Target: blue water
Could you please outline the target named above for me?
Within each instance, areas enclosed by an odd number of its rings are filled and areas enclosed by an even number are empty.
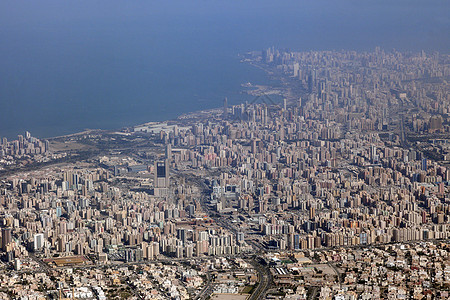
[[[269,80],[262,71],[239,62],[238,54],[273,46],[295,50],[321,50],[336,49],[371,50],[377,46],[387,49],[438,51],[448,53],[450,48],[449,1],[384,1],[316,1],[280,1],[258,0],[199,1],[195,0],[175,1],[121,1],[117,0],[99,1],[59,1],[42,0],[36,1],[2,0],[0,6],[0,136],[12,137],[27,130],[40,138],[76,132],[88,128],[114,129],[150,121],[174,118],[182,113],[221,106],[225,96],[232,105],[252,98],[241,94],[241,83],[249,82],[264,84]]]

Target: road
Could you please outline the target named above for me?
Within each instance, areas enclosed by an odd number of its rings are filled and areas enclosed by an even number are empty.
[[[254,268],[258,273],[259,282],[257,287],[252,294],[248,299],[249,300],[263,299],[269,287],[272,280],[272,276],[271,276],[269,268],[264,267],[260,263],[255,260],[248,260],[248,261]]]
[[[135,288],[131,282],[129,281],[131,280],[127,280],[126,285],[127,283],[127,285],[130,289],[134,296],[138,298],[139,299],[144,299]]]
[[[240,231],[234,225],[221,217],[217,217],[217,214],[210,209],[207,203],[209,196],[209,187],[204,183],[204,179],[200,178],[192,178],[191,174],[191,180],[203,191],[202,196],[200,202],[203,212],[213,219],[216,223],[222,227],[227,229],[231,232],[236,235]],[[255,259],[246,259],[247,262],[253,266],[258,273],[259,282],[257,287],[249,298],[248,300],[262,299],[267,291],[272,281],[272,277],[269,268],[262,265]],[[253,248],[255,253],[258,253],[264,250],[262,247],[255,242],[249,239],[250,240],[246,240]],[[209,288],[205,288],[202,292],[201,297],[197,299],[206,299],[202,297],[207,297]]]
[[[310,289],[311,291],[308,297],[308,300],[316,299],[317,295],[319,291],[319,287],[311,287]]]
[[[48,264],[45,263],[33,253],[31,252],[29,252],[29,257],[33,260],[38,263],[40,267],[39,270],[35,270],[33,271],[44,272],[48,274],[50,273],[51,269]]]
[[[211,282],[211,277],[209,273],[205,273],[207,278],[205,286],[198,296],[197,294],[195,299],[198,300],[204,300],[208,298],[211,295],[213,286]]]
[[[336,273],[337,277],[340,287],[342,286],[342,282],[343,282],[341,275],[338,269],[335,265],[334,263],[330,262],[326,264],[328,264],[328,266],[330,266]]]

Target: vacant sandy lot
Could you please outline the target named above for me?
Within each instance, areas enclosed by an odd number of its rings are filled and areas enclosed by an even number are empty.
[[[57,141],[50,141],[49,145],[50,149],[50,151],[55,152],[64,152],[79,151],[83,151],[92,149],[96,149],[94,147],[78,143],[74,141],[61,142]]]

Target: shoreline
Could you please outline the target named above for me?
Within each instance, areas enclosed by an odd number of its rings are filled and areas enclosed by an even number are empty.
[[[214,108],[210,108],[192,111],[180,114],[174,118],[158,121],[146,121],[146,122],[114,129],[91,128],[87,128],[81,131],[60,135],[48,137],[38,137],[39,139],[44,140],[52,141],[60,139],[64,139],[92,133],[126,133],[127,129],[133,132],[134,128],[143,126],[167,123],[182,122],[186,120],[198,118],[202,115],[219,113],[223,111],[223,107],[216,107]],[[283,97],[284,92],[279,88],[275,88],[269,85],[257,84],[246,82],[241,83],[241,94],[246,94],[250,96],[258,97],[263,94],[270,95],[275,95]],[[250,60],[246,61],[242,61],[240,62],[261,70],[267,75],[269,80],[275,73],[261,66]],[[275,79],[281,81],[281,78]],[[245,103],[244,101],[239,104]]]

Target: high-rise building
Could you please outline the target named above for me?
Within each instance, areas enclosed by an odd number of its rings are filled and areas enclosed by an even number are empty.
[[[309,215],[310,219],[313,219],[315,216],[315,208],[312,204],[309,209]]]
[[[2,249],[3,251],[7,251],[7,247],[12,241],[12,237],[11,228],[3,228],[2,231]]]
[[[19,258],[16,258],[14,261],[14,268],[16,271],[20,271],[22,266],[22,264]]]
[[[253,139],[252,142],[251,150],[253,154],[256,154],[258,149],[258,141],[255,139]]]
[[[168,162],[170,162],[172,158],[172,146],[171,144],[167,144],[165,150],[165,157]]]
[[[434,116],[430,118],[429,123],[429,131],[432,132],[442,129],[443,120],[441,116],[439,114],[438,116]]]
[[[34,237],[34,242],[33,247],[34,251],[39,251],[43,249],[44,245],[44,234],[40,233],[41,234],[35,234]]]
[[[183,228],[178,228],[177,231],[177,238],[181,240],[184,243],[182,244],[186,243],[187,237],[187,233],[186,235],[187,230]]]
[[[299,63],[294,63],[293,68],[293,75],[294,77],[298,77],[299,75],[300,66]]]
[[[169,167],[166,159],[163,161],[156,161],[155,164],[155,187],[158,188],[165,188],[169,187]]]
[[[188,216],[191,217],[191,218],[195,216],[195,206],[191,204],[187,206],[187,208]]]
[[[227,97],[225,97],[223,103],[223,118],[226,119],[227,119],[228,115],[228,104]]]
[[[438,186],[438,194],[441,198],[442,197],[445,195],[445,189],[444,182],[440,182]]]
[[[426,171],[427,169],[427,160],[428,159],[424,158],[422,160],[422,170]]]

